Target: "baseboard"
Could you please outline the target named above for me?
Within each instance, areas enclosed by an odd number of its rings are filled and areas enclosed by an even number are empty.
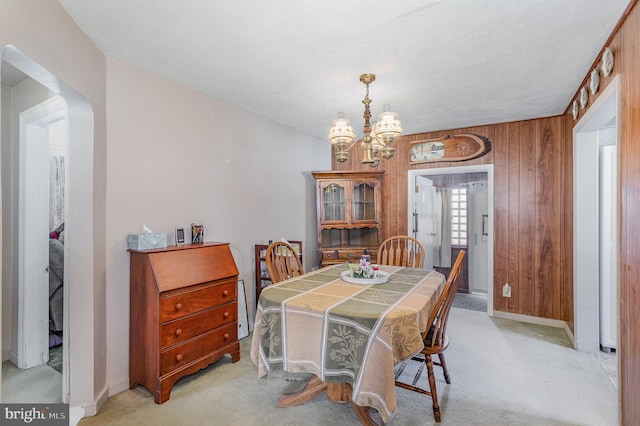
[[[12,363],[17,366],[18,364],[18,358],[17,353],[16,353],[10,349],[8,349],[5,356],[4,352],[3,355],[3,360],[8,360]]]
[[[128,379],[124,379],[118,383],[109,387],[108,396],[109,397],[111,397],[117,394],[127,390],[129,389],[129,379],[127,378]]]
[[[69,426],[73,426],[77,425],[82,418],[94,416],[97,412],[96,406],[96,402],[88,405],[82,406],[69,406]]]
[[[95,401],[91,404],[83,406],[70,406],[69,413],[69,426],[76,426],[82,418],[87,417],[95,416],[104,405],[107,401],[109,397],[109,388],[104,387],[99,394]]]
[[[576,349],[576,344],[575,337],[573,333],[573,332],[569,326],[569,324],[565,322],[564,330],[568,337],[571,343],[573,348]]]
[[[76,426],[83,417],[85,417],[84,413],[85,413],[84,407],[80,406],[70,406],[69,411],[69,426]]]
[[[565,321],[545,318],[531,316],[519,314],[515,314],[501,311],[494,311],[493,314],[494,317],[513,320],[528,323],[547,326],[558,328],[562,328],[566,331],[569,329],[567,324]]]

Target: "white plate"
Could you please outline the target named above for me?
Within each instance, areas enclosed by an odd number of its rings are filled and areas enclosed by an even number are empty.
[[[597,69],[593,69],[590,75],[590,81],[589,85],[591,92],[592,96],[598,93],[600,82],[600,77],[599,73]]]
[[[355,278],[350,276],[350,271],[343,271],[341,274],[343,280],[350,283],[359,284],[366,284],[370,285],[377,284],[382,284],[388,282],[390,274],[382,271],[378,271],[379,278]]]
[[[614,56],[612,50],[608,47],[606,47],[602,57],[602,62],[601,69],[602,73],[605,78],[609,76],[613,70],[614,64]]]
[[[588,104],[588,100],[589,96],[588,91],[586,87],[582,87],[580,91],[580,105],[581,109],[585,109],[586,108]]]

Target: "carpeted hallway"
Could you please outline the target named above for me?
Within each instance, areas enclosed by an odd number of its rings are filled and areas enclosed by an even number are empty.
[[[573,351],[563,330],[488,317],[484,312],[453,308],[450,315],[451,344],[446,353],[452,384],[446,385],[440,369],[435,370],[442,413],[442,425],[617,425],[617,394],[597,356]],[[257,370],[249,358],[250,337],[241,341],[241,360],[233,365],[227,357],[199,373],[183,379],[174,387],[169,401],[161,405],[155,404],[150,393],[141,387],[111,397],[97,416],[80,420],[80,425],[222,425],[358,425],[359,421],[348,405],[335,404],[323,395],[301,406],[282,409],[275,407],[280,393],[294,390],[302,384],[289,375],[278,373],[262,379],[257,378]],[[397,388],[398,405],[396,416],[387,424],[395,426],[435,424],[429,397]]]

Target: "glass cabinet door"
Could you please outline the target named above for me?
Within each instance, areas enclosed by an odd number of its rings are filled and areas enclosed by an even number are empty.
[[[346,191],[347,188],[346,181],[334,181],[332,182],[323,182],[321,186],[322,214],[321,218],[323,223],[332,222],[342,222],[346,221],[347,200]]]
[[[353,220],[355,222],[362,221],[373,222],[377,221],[376,212],[376,183],[372,182],[353,182],[352,191],[352,198]]]

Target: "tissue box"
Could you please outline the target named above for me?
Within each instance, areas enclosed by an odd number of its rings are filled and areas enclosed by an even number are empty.
[[[128,235],[128,249],[135,250],[143,250],[150,249],[167,248],[167,233],[141,233],[139,234],[132,234]]]

